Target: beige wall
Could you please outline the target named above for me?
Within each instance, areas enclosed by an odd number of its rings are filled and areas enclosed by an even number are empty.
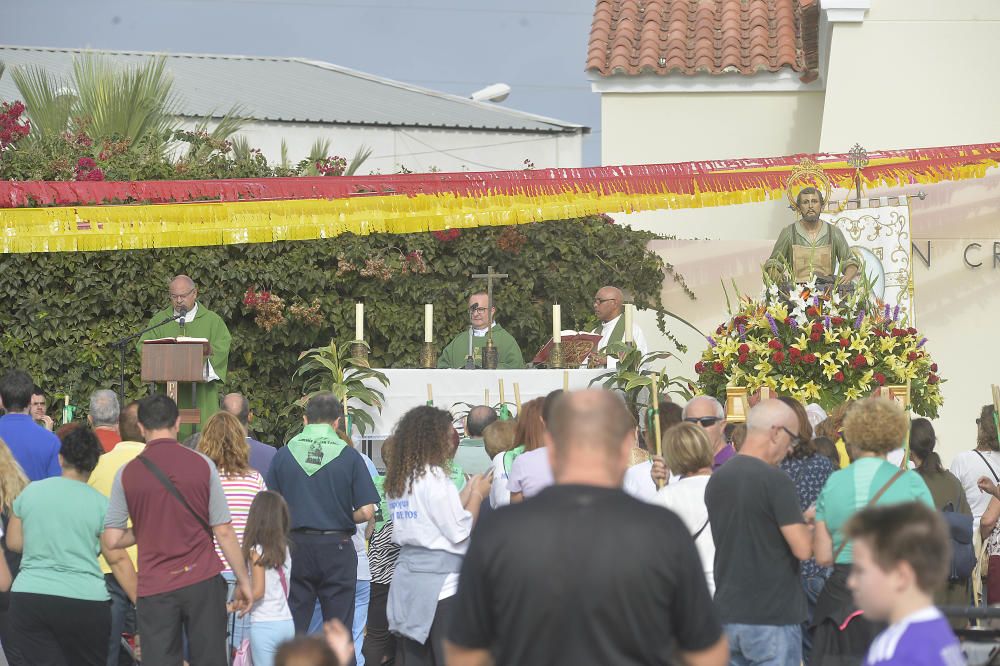
[[[935,425],[946,464],[956,452],[973,446],[975,436],[974,421],[980,406],[990,401],[990,383],[1000,384],[1000,345],[996,344],[1000,327],[1000,261],[995,268],[992,259],[994,241],[1000,242],[1000,169],[994,169],[986,179],[921,187],[929,194],[925,201],[914,201],[911,207],[912,234],[922,252],[931,241],[930,269],[914,255],[915,303],[919,328],[928,338],[928,348],[942,370],[945,405]],[[672,280],[665,281],[663,292],[664,305],[708,334],[728,317],[723,282],[733,297],[732,279],[742,292],[756,296],[760,291],[760,265],[771,250],[771,239],[748,237],[752,234],[704,234],[720,240],[656,240],[652,247],[681,273],[698,298],[692,302]],[[672,332],[690,347],[688,353],[666,364],[671,373],[693,377],[693,365],[707,344],[702,336],[678,322],[667,319]],[[760,216],[769,212],[766,205],[753,204],[714,210],[744,221],[744,227],[766,227]],[[638,316],[653,349],[673,349],[669,342],[656,332],[655,317],[646,311]],[[965,266],[962,251],[972,242],[979,242],[983,249],[969,252],[969,260],[984,262],[979,269]],[[627,222],[634,216],[619,216],[619,222]],[[889,195],[890,191],[873,191],[873,195]]]
[[[606,93],[602,95],[602,162],[606,165],[662,163],[729,158],[754,157],[817,152],[823,108],[823,92],[740,92],[736,93]]]
[[[833,25],[819,150],[823,152],[846,152],[856,141],[870,149],[942,146],[988,142],[1000,139],[996,123],[1000,106],[1000,86],[996,85],[997,46],[1000,42],[1000,3],[995,0],[874,0],[864,23],[842,23]]]

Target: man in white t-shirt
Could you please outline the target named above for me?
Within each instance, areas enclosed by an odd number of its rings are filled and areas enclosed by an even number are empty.
[[[980,520],[992,497],[979,489],[977,482],[982,477],[987,477],[995,483],[1000,483],[1000,448],[994,418],[994,409],[991,404],[982,408],[980,417],[977,421],[977,448],[960,453],[953,459],[950,470],[961,482],[974,517],[974,530],[978,530]]]

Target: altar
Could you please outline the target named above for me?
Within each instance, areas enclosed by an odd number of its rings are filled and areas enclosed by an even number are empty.
[[[375,424],[373,431],[365,433],[365,439],[381,440],[390,435],[395,425],[407,411],[428,402],[428,384],[431,388],[434,406],[450,410],[457,402],[472,405],[489,404],[496,407],[500,402],[500,384],[503,383],[503,401],[515,405],[515,383],[518,387],[522,404],[532,399],[546,396],[549,392],[568,386],[569,390],[587,389],[593,379],[607,373],[607,369],[505,369],[494,370],[434,369],[379,369],[391,382],[386,389],[376,382],[365,382],[369,387],[383,390],[386,399],[381,414],[374,408],[364,408],[372,417]],[[467,407],[459,406],[458,411],[466,411]]]

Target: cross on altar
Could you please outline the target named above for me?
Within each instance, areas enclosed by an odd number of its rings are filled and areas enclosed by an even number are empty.
[[[493,347],[493,342],[492,329],[493,323],[492,316],[494,305],[493,292],[494,280],[508,278],[508,274],[495,273],[492,266],[488,266],[488,271],[484,274],[472,274],[473,279],[487,279],[488,308],[487,313],[488,318],[487,327],[487,347]]]

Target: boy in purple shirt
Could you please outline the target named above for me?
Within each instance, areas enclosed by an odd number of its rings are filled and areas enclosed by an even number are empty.
[[[887,622],[891,625],[877,636],[867,652],[865,666],[957,666],[965,663],[961,648],[946,619],[932,603],[933,591],[942,585],[947,578],[951,555],[949,536],[945,522],[937,512],[916,501],[882,507],[878,506],[863,509],[853,516],[846,526],[845,533],[853,542],[854,562],[847,582],[856,604],[870,620]]]

